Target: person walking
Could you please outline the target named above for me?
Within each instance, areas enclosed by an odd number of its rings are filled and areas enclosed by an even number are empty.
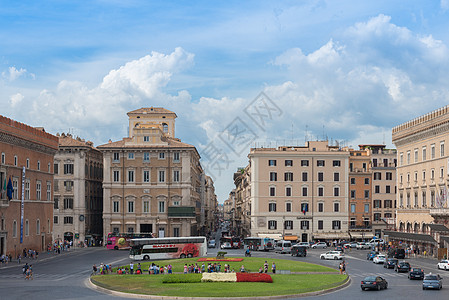
[[[276,265],[273,261],[272,266],[272,273],[275,274],[276,272]]]
[[[133,274],[134,265],[132,261],[130,264],[130,274]]]
[[[267,273],[268,271],[268,265],[267,261],[265,261],[264,266],[264,273]]]
[[[91,276],[94,275],[96,275],[98,269],[97,268],[96,264],[94,264],[92,268],[93,270]]]

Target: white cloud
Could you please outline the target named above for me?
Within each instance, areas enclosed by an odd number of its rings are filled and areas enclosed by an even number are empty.
[[[449,0],[441,0],[440,2],[440,6],[441,8],[444,12],[448,10],[449,8]]]
[[[24,98],[24,96],[22,94],[18,93],[16,94],[15,94],[10,97],[10,101],[9,101],[11,106],[14,107],[15,107],[20,104],[21,104],[21,103]]]
[[[27,73],[27,70],[22,68],[18,69],[17,69],[13,66],[14,67],[9,67],[7,72],[2,72],[2,76],[10,81],[13,81]],[[34,74],[33,75],[34,77]]]

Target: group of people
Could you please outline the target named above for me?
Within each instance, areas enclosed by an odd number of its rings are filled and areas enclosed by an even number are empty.
[[[346,264],[345,260],[342,260],[342,261],[339,266],[340,275],[345,274],[346,274]]]
[[[25,280],[31,280],[29,279],[33,280],[33,275],[32,264],[28,265],[28,263],[27,263],[22,267],[22,271],[25,277]]]
[[[4,254],[0,256],[0,262],[3,264],[8,264],[8,261],[9,263],[12,259],[12,258],[11,254],[7,255]]]
[[[96,264],[94,264],[92,268],[92,274],[90,275],[97,275],[97,273],[102,274],[102,275],[112,273],[112,265],[108,264],[101,263],[97,268]]]
[[[259,268],[259,273],[268,273],[269,265],[267,261],[266,260],[263,266]],[[276,265],[274,261],[271,266],[272,273],[275,274],[276,272]]]

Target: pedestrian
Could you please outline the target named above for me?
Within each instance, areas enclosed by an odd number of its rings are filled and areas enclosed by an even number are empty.
[[[184,274],[187,274],[188,272],[188,267],[186,263],[184,266]]]
[[[342,273],[346,275],[346,264],[344,259],[342,262],[342,270],[341,268]]]
[[[90,275],[96,275],[97,271],[97,267],[95,263],[92,268],[93,268],[92,274]]]
[[[243,273],[245,272],[245,268],[243,264],[240,269],[240,272]]]
[[[133,273],[134,265],[132,261],[130,264],[130,274],[133,274],[134,272]]]
[[[264,273],[267,273],[268,271],[268,265],[267,261],[265,261],[264,266]]]
[[[342,275],[343,269],[343,263],[342,261],[339,265],[339,271],[340,275]]]
[[[143,274],[142,273],[140,262],[139,264],[138,262],[137,269],[139,272],[139,274]]]
[[[276,272],[276,265],[273,261],[272,266],[272,273],[275,274]]]

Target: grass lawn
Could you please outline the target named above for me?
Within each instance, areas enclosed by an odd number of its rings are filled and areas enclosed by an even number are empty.
[[[309,274],[271,275],[273,279],[273,283],[261,283],[245,282],[233,283],[215,282],[193,283],[162,283],[163,277],[172,275],[148,275],[148,271],[141,275],[99,275],[92,277],[92,281],[99,286],[109,289],[128,293],[147,294],[165,296],[215,297],[234,297],[265,296],[298,294],[332,288],[340,284],[346,277],[346,275],[341,275],[334,269],[298,261],[275,259],[277,269],[288,270],[292,272],[335,272],[335,274]],[[229,263],[236,271],[243,263],[247,269],[256,271],[261,267],[266,260],[262,258],[246,258],[241,262],[233,262]],[[167,260],[153,262],[159,265],[165,265],[170,263],[174,268],[174,272],[182,272],[184,264],[188,264],[196,263],[198,258],[185,259]],[[148,269],[148,261],[141,264],[143,269]],[[201,274],[186,274],[189,276],[201,278]],[[268,261],[271,271],[271,264],[273,260]],[[202,262],[197,262],[200,267]],[[227,262],[221,262],[222,266]]]

